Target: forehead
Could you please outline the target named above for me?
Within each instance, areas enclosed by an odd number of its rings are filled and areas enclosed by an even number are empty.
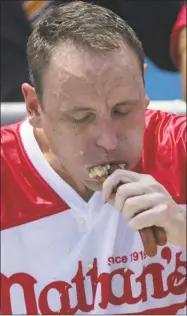
[[[122,91],[129,96],[133,93],[139,93],[138,87],[142,87],[142,77],[141,70],[138,58],[130,48],[124,45],[119,50],[109,51],[86,51],[78,48],[70,44],[59,44],[53,52],[49,66],[44,76],[43,81],[44,90],[43,95],[45,104],[50,98],[53,98],[53,103],[59,103],[63,97],[63,101],[75,98],[77,103],[81,99],[87,99],[99,97],[111,98]]]

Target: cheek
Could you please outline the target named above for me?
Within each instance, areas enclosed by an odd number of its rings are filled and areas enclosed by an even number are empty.
[[[134,129],[129,130],[126,136],[126,138],[123,144],[124,148],[124,153],[127,160],[129,164],[128,168],[132,170],[137,164],[140,159],[142,155],[143,145],[143,130],[138,128],[134,128]],[[125,143],[125,147],[124,145]]]
[[[135,129],[140,131],[142,133],[144,132],[145,122],[145,114],[142,115],[138,116],[140,115],[135,116],[134,120],[133,125]]]
[[[129,151],[129,154],[132,155],[133,155],[141,150],[143,143],[143,129],[137,128],[138,127],[130,129],[129,129],[125,136],[125,144]]]
[[[141,112],[137,109],[138,110],[133,112],[135,113],[133,113],[125,118],[125,119],[121,121],[119,126],[118,127],[119,135],[121,135],[127,139],[131,139],[130,138],[134,139],[138,138],[143,137],[144,130],[145,126],[145,116],[144,112],[141,111]]]
[[[127,132],[127,138],[131,146],[132,150],[133,151],[137,151],[142,147],[144,131],[145,121],[144,116],[140,116],[138,115],[134,117],[132,122],[131,123]]]
[[[128,121],[123,123],[123,131],[121,134],[120,140],[122,148],[124,148],[126,156],[127,157],[131,160],[135,160],[139,159],[141,154],[143,145],[144,127],[145,123],[144,116],[142,116],[142,117],[138,115],[137,117],[133,117],[132,119]]]
[[[49,143],[49,145],[53,153],[54,153],[58,160],[67,164],[71,164],[74,160],[78,160],[80,159],[82,161],[86,155],[88,148],[89,143],[86,139],[86,134],[85,132],[85,137],[80,136],[78,132],[76,130],[70,131],[64,128],[64,130],[61,126],[60,128],[52,128],[47,130],[49,131],[46,132]]]

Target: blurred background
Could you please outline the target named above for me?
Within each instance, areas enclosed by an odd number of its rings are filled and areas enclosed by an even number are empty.
[[[186,1],[148,1],[103,0],[99,1],[89,1],[106,7],[112,10],[126,20],[135,31],[142,42],[145,52],[148,69],[145,78],[148,96],[153,100],[165,100],[186,99],[186,56],[186,36],[182,34],[186,27]],[[27,65],[26,50],[26,46],[27,40],[35,25],[40,18],[43,12],[51,7],[66,2],[64,1],[1,1],[1,102],[23,102],[23,97],[21,91],[21,84],[24,82],[29,82],[29,74]]]
[[[181,87],[181,83],[182,77],[180,73],[178,72],[169,71],[160,69],[148,58],[146,58],[145,61],[148,66],[147,71],[147,73],[145,77],[146,89],[148,95],[151,100],[171,100],[180,99],[182,98]]]

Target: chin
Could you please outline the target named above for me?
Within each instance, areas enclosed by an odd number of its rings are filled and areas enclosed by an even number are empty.
[[[94,181],[89,181],[89,180],[85,182],[86,188],[87,186],[90,190],[95,191],[101,191],[102,187],[102,184],[98,182]]]

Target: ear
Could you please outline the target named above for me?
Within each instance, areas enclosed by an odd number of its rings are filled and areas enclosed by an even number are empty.
[[[149,106],[150,100],[148,96],[146,94],[145,99],[145,109]]]
[[[145,109],[149,106],[150,100],[148,96],[147,95],[146,93],[145,98]],[[148,64],[144,63],[144,76],[146,74],[147,70],[147,65]]]
[[[24,98],[26,105],[27,115],[30,123],[33,127],[40,128],[42,127],[41,116],[41,107],[37,97],[35,89],[30,84],[26,83],[24,83],[21,88],[22,88],[22,92],[24,96]]]
[[[144,63],[144,76],[146,74],[147,70],[147,65],[148,64]]]

